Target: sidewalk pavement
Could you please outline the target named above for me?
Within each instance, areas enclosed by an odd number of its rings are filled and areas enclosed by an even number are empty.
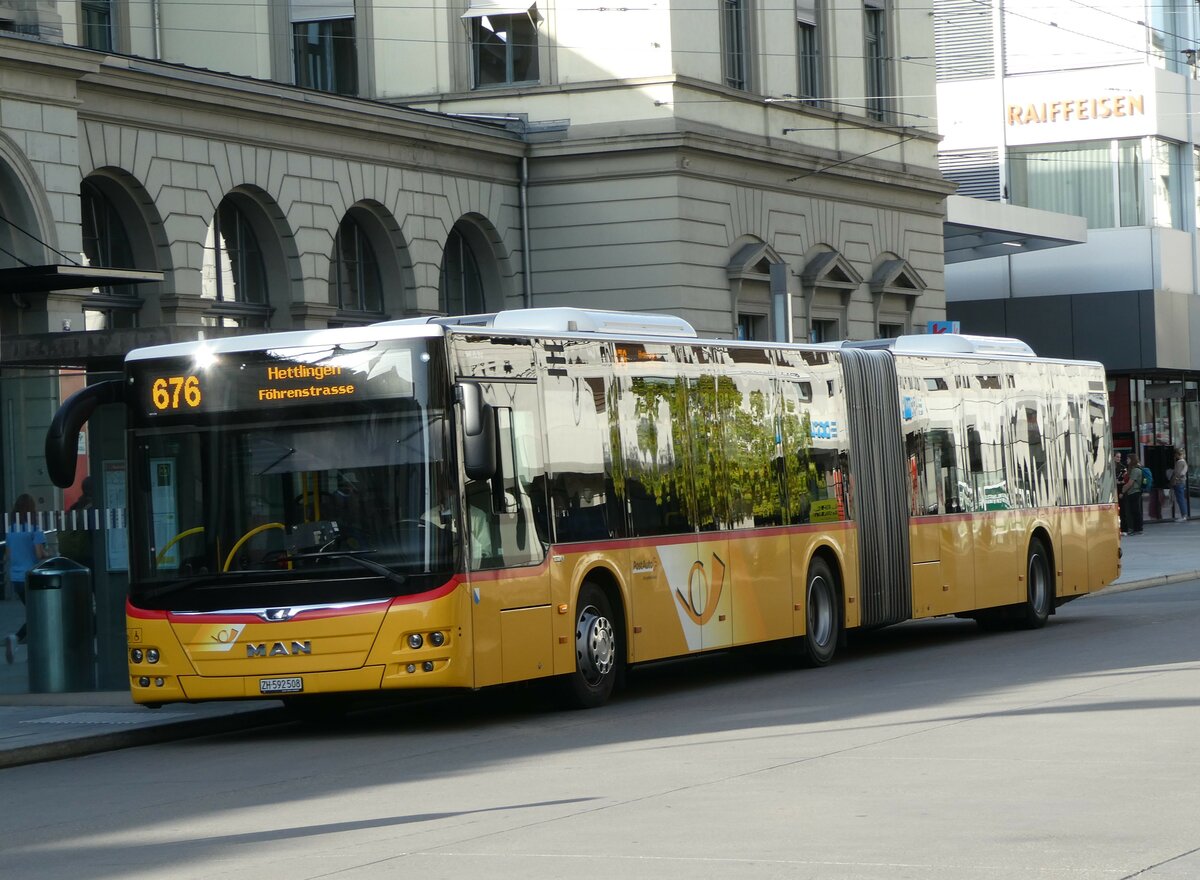
[[[16,692],[27,690],[26,646],[19,646],[14,664],[7,665],[0,656],[0,769],[37,762],[283,722],[288,718],[279,701],[235,701],[199,704],[172,704],[153,711],[133,704],[127,691],[59,694],[32,694]],[[1200,518],[1186,523],[1149,522],[1143,534],[1122,538],[1122,574],[1104,593],[1135,590],[1200,578]],[[12,600],[0,602],[0,636],[12,632],[22,613],[20,605]]]

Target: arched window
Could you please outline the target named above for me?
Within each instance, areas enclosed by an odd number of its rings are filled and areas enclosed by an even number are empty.
[[[341,222],[334,243],[334,258],[331,270],[331,302],[336,304],[341,311],[369,312],[379,314],[383,312],[383,291],[379,264],[373,247],[362,225],[349,213]]]
[[[453,229],[447,239],[440,278],[440,303],[443,312],[448,315],[476,314],[486,312],[483,284],[477,259],[469,243],[457,229]]]
[[[215,301],[205,322],[217,326],[265,327],[270,313],[266,270],[261,247],[247,215],[230,197],[222,201],[209,226],[205,241],[202,269],[202,296]]]
[[[119,213],[107,195],[94,182],[84,180],[80,190],[83,264],[99,268],[134,268],[134,260],[129,235]],[[86,330],[124,329],[137,326],[137,316],[141,303],[131,285],[108,285],[94,288],[83,304]]]

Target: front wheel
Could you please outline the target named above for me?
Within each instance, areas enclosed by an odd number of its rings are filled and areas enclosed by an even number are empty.
[[[1044,627],[1049,617],[1053,592],[1053,582],[1049,557],[1044,545],[1040,539],[1035,538],[1030,541],[1027,562],[1027,599],[1020,607],[1019,625],[1024,628],[1033,629]]]
[[[811,562],[806,581],[805,602],[806,632],[801,641],[800,661],[804,666],[817,667],[826,665],[833,659],[840,634],[841,620],[839,593],[835,577],[828,563],[820,557],[816,557]]]
[[[565,701],[574,708],[594,708],[603,705],[611,696],[615,688],[623,662],[623,639],[617,626],[608,597],[599,587],[591,583],[584,583],[578,596],[575,632],[576,670],[567,675],[563,683]]]

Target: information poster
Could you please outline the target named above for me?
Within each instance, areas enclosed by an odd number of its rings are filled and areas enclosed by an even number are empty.
[[[150,460],[151,486],[151,504],[153,512],[154,545],[158,551],[157,566],[159,570],[177,570],[180,566],[180,551],[178,541],[171,543],[179,535],[178,522],[176,480],[176,461],[172,458],[156,458]]]
[[[128,571],[128,535],[126,525],[127,493],[126,475],[127,467],[124,461],[111,460],[103,462],[104,498],[105,532],[107,569],[110,573]]]

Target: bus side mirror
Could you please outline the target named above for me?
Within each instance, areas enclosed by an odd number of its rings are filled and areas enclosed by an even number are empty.
[[[475,383],[460,383],[457,387],[457,396],[461,405],[464,445],[464,467],[467,477],[474,480],[486,480],[494,476],[497,468],[496,449],[496,423],[494,409],[483,401],[479,385]]]
[[[74,483],[79,435],[83,424],[87,422],[98,405],[126,402],[124,380],[110,380],[88,386],[73,394],[63,402],[54,416],[48,429],[45,442],[45,455],[48,473],[54,484],[62,488],[70,487]]]

